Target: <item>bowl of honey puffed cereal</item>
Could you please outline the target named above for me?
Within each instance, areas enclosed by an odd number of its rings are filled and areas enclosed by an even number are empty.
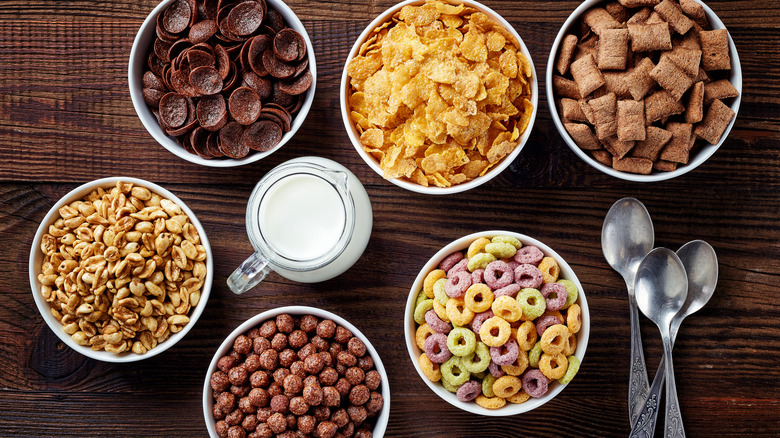
[[[368,438],[384,436],[390,413],[390,394],[387,374],[379,356],[367,338],[348,321],[328,311],[305,306],[289,306],[266,311],[251,318],[235,329],[219,347],[209,367],[203,387],[203,410],[209,434],[212,438],[239,437],[303,436],[332,437],[336,436]]]
[[[587,301],[581,285],[571,267],[554,251],[542,242],[521,234],[504,231],[484,231],[457,239],[436,253],[421,270],[410,291],[405,311],[405,336],[408,352],[417,372],[430,389],[447,402],[465,411],[488,416],[504,416],[528,412],[554,399],[577,374],[587,346],[590,326]]]
[[[29,267],[30,284],[37,307],[50,329],[67,345],[87,357],[108,362],[132,362],[154,356],[170,348],[188,333],[203,312],[210,293],[213,277],[212,253],[205,231],[193,213],[180,199],[164,188],[144,180],[126,177],[110,177],[89,182],[74,189],[59,200],[42,220],[32,244]]]

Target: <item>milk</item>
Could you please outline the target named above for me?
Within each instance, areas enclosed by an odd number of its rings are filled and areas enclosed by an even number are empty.
[[[336,189],[327,181],[315,175],[302,173],[288,176],[276,182],[266,193],[261,202],[259,210],[259,228],[268,244],[282,256],[291,260],[310,260],[323,256],[335,247],[344,231],[346,220],[344,203]]]

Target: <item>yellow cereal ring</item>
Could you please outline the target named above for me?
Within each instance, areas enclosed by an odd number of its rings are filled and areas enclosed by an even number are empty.
[[[487,345],[491,347],[500,347],[508,340],[511,334],[511,328],[509,323],[500,317],[494,316],[495,317],[488,318],[482,325],[479,330],[480,340]]]
[[[569,336],[567,340],[567,344],[563,351],[563,354],[567,356],[567,357],[573,355],[575,353],[577,345],[577,338],[576,334],[569,332]]]
[[[485,246],[491,242],[490,240],[484,237],[481,237],[472,242],[469,246],[467,252],[467,258],[471,259],[473,257],[484,250]]]
[[[537,268],[542,272],[543,283],[552,283],[557,281],[560,271],[557,261],[551,257],[543,257]]]
[[[441,278],[435,282],[432,288],[434,293],[434,297],[440,304],[445,305],[449,298],[445,290],[446,282],[447,282],[446,278]]]
[[[423,299],[420,303],[416,305],[414,312],[414,319],[417,324],[423,324],[425,321],[425,313],[433,308],[433,299]]]
[[[441,380],[442,376],[439,364],[434,363],[423,353],[419,358],[419,364],[421,369],[426,377],[431,381],[436,382]]]
[[[517,251],[516,247],[509,243],[499,242],[491,242],[485,246],[485,252],[489,253],[500,259],[510,258],[514,256]]]
[[[466,308],[463,298],[451,298],[447,301],[446,308],[447,316],[454,325],[460,326],[464,326],[470,323],[474,316],[474,312]]]
[[[475,271],[477,269],[485,269],[488,264],[498,259],[493,255],[489,253],[479,253],[474,256],[470,257],[467,265],[467,269],[471,272]]]
[[[495,299],[492,304],[491,308],[494,314],[509,322],[514,322],[519,320],[522,315],[522,311],[517,301],[512,296],[504,295]]]
[[[427,297],[424,292],[425,291],[420,291],[415,301],[415,308],[423,301],[426,299],[427,299]]]
[[[518,404],[523,403],[530,399],[530,395],[529,395],[522,389],[519,391],[514,395],[505,399],[511,403]]]
[[[521,380],[514,376],[508,375],[497,378],[493,385],[493,391],[496,396],[500,397],[505,399],[514,395],[521,390],[522,384]]]
[[[440,269],[435,269],[428,274],[424,279],[423,290],[428,298],[434,298],[434,294],[433,287],[434,283],[438,280],[446,277],[446,272]]]
[[[579,359],[575,356],[568,356],[568,365],[567,370],[564,376],[558,380],[560,384],[566,384],[570,382],[574,377],[577,373],[580,367],[580,363]]]
[[[490,373],[489,373],[482,379],[482,393],[487,397],[494,397],[495,395],[493,392],[493,384],[497,378]]]
[[[453,385],[447,381],[443,378],[442,378],[440,382],[445,389],[446,390],[452,393],[456,393],[460,385]]]
[[[581,328],[582,320],[581,309],[578,304],[573,304],[567,311],[566,323],[569,329],[573,333],[578,333]]]
[[[516,301],[519,303],[523,313],[523,320],[532,320],[542,316],[546,308],[545,300],[542,294],[537,289],[529,288],[524,288],[517,294]]]
[[[496,236],[491,239],[491,243],[506,243],[510,244],[516,248],[514,249],[520,249],[522,246],[522,242],[518,239],[512,236],[500,235],[501,236]]]
[[[539,370],[549,379],[558,379],[563,378],[566,373],[568,366],[568,360],[566,356],[561,353],[553,355],[544,353],[539,360]]]
[[[524,351],[528,351],[533,347],[537,340],[538,336],[536,328],[533,322],[529,321],[524,321],[517,330],[516,339],[518,343],[519,348]]]
[[[569,333],[569,329],[565,326],[561,324],[555,324],[546,329],[541,338],[541,347],[543,352],[552,355],[560,354],[566,347],[568,343]]]
[[[447,317],[446,307],[447,306],[443,305],[436,300],[434,298],[433,303],[433,308],[438,317],[444,321],[445,322],[450,322],[448,315]]]
[[[430,327],[427,323],[423,323],[418,327],[416,331],[415,338],[416,343],[420,350],[424,350],[425,340],[431,335],[435,333]]]
[[[542,352],[541,347],[541,343],[542,342],[538,341],[531,350],[528,351],[529,365],[534,368],[538,368],[538,364],[541,353]]]
[[[476,313],[480,313],[489,310],[494,301],[494,295],[490,288],[486,284],[478,283],[472,285],[468,288],[464,297],[465,306],[470,310]]]
[[[507,404],[506,400],[499,397],[495,397],[489,398],[483,395],[476,396],[475,402],[480,406],[489,409],[497,409],[501,408]]]
[[[519,351],[518,357],[512,364],[508,365],[502,365],[501,369],[509,375],[514,376],[520,376],[527,369],[529,364],[528,353],[525,351]]]

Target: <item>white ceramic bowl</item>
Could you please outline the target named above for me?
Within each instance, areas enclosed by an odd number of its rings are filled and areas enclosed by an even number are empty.
[[[316,63],[314,51],[309,35],[298,17],[287,4],[280,0],[266,0],[268,7],[276,9],[283,17],[288,25],[302,35],[306,44],[309,61],[308,67],[312,75],[313,82],[298,113],[293,117],[290,130],[284,134],[280,142],[273,148],[265,152],[251,151],[246,157],[239,159],[234,159],[226,157],[209,159],[205,159],[197,155],[188,152],[171,137],[162,130],[156,118],[145,102],[142,95],[142,78],[147,66],[147,58],[156,37],[156,23],[158,15],[164,12],[168,5],[176,0],[163,0],[147,17],[137,33],[130,53],[128,73],[128,82],[130,94],[135,110],[143,125],[156,141],[172,153],[183,159],[196,164],[213,167],[231,167],[243,165],[255,162],[277,151],[291,139],[302,125],[311,107],[314,98],[317,76]]]
[[[90,358],[106,362],[122,363],[143,360],[157,355],[169,349],[179,341],[192,329],[203,312],[209,297],[214,276],[213,257],[210,245],[205,230],[194,214],[183,201],[167,190],[156,184],[140,179],[128,177],[110,177],[89,182],[74,189],[59,200],[49,211],[39,226],[33,241],[29,259],[29,278],[33,296],[38,310],[49,327],[64,343],[76,351]],[[110,189],[115,186],[117,181],[129,182],[135,185],[142,186],[157,194],[174,202],[183,210],[197,230],[202,244],[207,252],[206,264],[207,272],[205,280],[201,290],[201,297],[197,306],[189,312],[190,321],[180,332],[173,334],[166,340],[144,354],[140,355],[130,352],[118,354],[102,351],[94,351],[90,347],[78,345],[64,330],[62,324],[51,314],[51,306],[45,300],[41,291],[41,285],[38,278],[43,260],[40,244],[43,235],[48,233],[48,229],[60,216],[58,211],[62,206],[81,199],[97,188]]]
[[[350,118],[347,97],[349,82],[346,66],[357,54],[361,45],[368,37],[372,30],[388,20],[405,5],[423,5],[425,0],[406,0],[388,9],[372,21],[358,37],[347,58],[342,76],[340,88],[340,100],[342,119],[351,142],[361,157],[378,175],[383,176],[383,172],[377,160],[363,149],[358,132]],[[452,194],[462,192],[476,187],[483,184],[493,178],[504,170],[517,158],[528,139],[533,128],[538,108],[538,82],[535,71],[531,80],[531,102],[533,106],[532,114],[526,130],[521,136],[517,147],[497,165],[484,175],[464,183],[445,188],[430,186],[426,187],[400,178],[391,179],[390,182],[402,188],[419,193],[437,195]],[[508,30],[517,41],[521,51],[533,66],[533,61],[527,48],[517,32],[506,20],[487,6],[472,0],[444,0],[454,4],[463,4],[477,9]]]
[[[717,151],[727,138],[736,120],[742,96],[742,77],[741,66],[735,45],[729,33],[729,41],[731,64],[731,72],[729,78],[732,84],[739,92],[739,96],[735,98],[729,106],[734,112],[735,116],[716,145],[707,144],[702,147],[698,147],[698,151],[690,157],[688,164],[678,166],[676,170],[669,172],[660,172],[655,170],[649,175],[644,175],[618,171],[597,161],[575,143],[564,127],[555,100],[552,80],[554,72],[556,56],[563,38],[587,10],[598,5],[608,3],[603,0],[587,0],[574,10],[564,23],[554,41],[547,64],[546,75],[546,86],[547,98],[553,122],[563,139],[576,155],[593,167],[609,175],[625,180],[639,182],[650,182],[667,180],[687,173],[699,166]],[[712,29],[725,29],[725,25],[709,7],[699,0],[694,0],[702,5]]]
[[[348,321],[333,313],[318,308],[303,306],[287,306],[266,311],[252,317],[237,327],[223,342],[217,350],[208,368],[203,387],[203,412],[209,434],[211,438],[218,438],[216,431],[216,422],[212,414],[213,404],[213,391],[210,384],[211,375],[217,370],[217,364],[220,358],[226,355],[232,347],[235,340],[238,336],[261,324],[265,321],[285,313],[296,316],[310,314],[322,319],[329,319],[349,330],[366,345],[367,351],[374,361],[375,367],[382,379],[381,392],[384,402],[383,407],[377,418],[373,431],[373,436],[379,438],[385,435],[390,413],[390,391],[387,373],[380,357],[366,336]]]
[[[588,343],[590,326],[589,308],[582,286],[574,272],[564,259],[544,243],[522,234],[506,231],[493,230],[474,233],[460,238],[447,245],[435,254],[423,267],[414,282],[408,296],[404,318],[405,338],[407,348],[411,360],[420,377],[434,393],[453,406],[472,413],[488,416],[508,416],[528,412],[550,401],[563,390],[566,385],[562,385],[555,381],[551,382],[547,393],[539,398],[531,398],[526,402],[519,404],[507,403],[504,407],[493,410],[481,407],[473,401],[469,402],[462,402],[458,400],[455,394],[448,391],[438,382],[433,382],[427,378],[420,368],[418,360],[422,352],[417,345],[415,339],[417,325],[413,317],[416,298],[422,289],[424,280],[428,273],[433,270],[449,255],[457,251],[465,251],[472,242],[481,237],[491,237],[501,235],[513,236],[520,240],[524,246],[530,245],[537,246],[547,256],[553,257],[558,263],[560,268],[560,278],[572,281],[579,290],[578,303],[582,310],[582,326],[577,335],[578,340],[575,355],[582,363]]]

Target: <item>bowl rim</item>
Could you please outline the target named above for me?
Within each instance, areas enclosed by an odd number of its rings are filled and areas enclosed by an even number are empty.
[[[38,311],[48,326],[59,339],[75,351],[89,358],[105,362],[116,363],[134,362],[153,357],[164,352],[180,341],[194,326],[203,312],[209,299],[214,276],[213,255],[205,230],[191,209],[178,197],[166,189],[154,183],[142,179],[130,177],[107,177],[89,182],[74,188],[56,202],[49,210],[38,226],[31,248],[28,267],[31,290]],[[51,313],[51,307],[43,298],[37,276],[43,257],[40,247],[42,236],[48,232],[48,226],[56,221],[55,216],[59,216],[59,208],[83,197],[98,187],[113,188],[118,181],[129,182],[146,188],[176,203],[187,215],[190,221],[196,228],[207,254],[206,262],[207,272],[201,291],[200,303],[190,312],[190,321],[180,332],[173,334],[166,340],[144,354],[140,355],[130,352],[118,354],[102,351],[95,351],[88,347],[79,345],[63,331],[63,326]]]
[[[343,123],[351,143],[365,163],[384,180],[404,189],[417,193],[433,195],[445,195],[463,192],[479,186],[489,181],[502,172],[515,161],[530,137],[536,118],[539,104],[538,75],[530,52],[515,28],[499,14],[487,6],[474,0],[441,0],[446,3],[453,4],[465,4],[480,10],[504,27],[519,42],[519,49],[531,64],[533,72],[531,83],[531,102],[533,106],[532,114],[525,132],[521,136],[517,147],[496,166],[483,176],[479,176],[467,182],[444,188],[431,186],[427,187],[399,178],[385,179],[381,168],[374,158],[364,151],[357,135],[356,129],[349,116],[346,98],[349,85],[347,70],[347,66],[357,53],[361,45],[372,31],[381,24],[389,20],[390,16],[406,5],[417,5],[424,4],[426,0],[405,0],[387,9],[370,22],[357,38],[348,55],[345,62],[339,87],[340,101],[340,110]]]
[[[215,427],[216,422],[212,414],[213,400],[209,377],[216,371],[218,360],[227,353],[232,346],[235,338],[256,326],[261,322],[285,313],[293,315],[302,315],[309,314],[322,318],[330,319],[349,330],[356,336],[363,341],[374,362],[376,369],[382,378],[381,391],[384,402],[382,410],[378,417],[372,433],[377,437],[384,436],[388,423],[390,412],[390,392],[388,375],[379,354],[365,335],[346,319],[332,312],[323,309],[307,306],[292,305],[269,309],[249,318],[238,326],[227,336],[216,350],[207,370],[203,386],[203,412],[209,436],[213,438],[218,438]]]
[[[550,383],[550,388],[544,396],[536,399],[532,398],[521,404],[508,404],[501,408],[493,410],[482,407],[473,402],[462,402],[457,399],[456,395],[444,389],[441,384],[429,380],[421,370],[418,359],[422,352],[415,343],[416,324],[413,318],[415,300],[422,287],[425,276],[432,270],[436,268],[441,261],[452,252],[465,250],[471,242],[481,237],[504,235],[512,236],[520,239],[524,246],[531,245],[538,246],[546,256],[551,256],[558,262],[561,272],[561,276],[575,283],[579,290],[578,303],[582,310],[582,327],[578,335],[577,347],[574,355],[583,362],[589,338],[590,326],[590,317],[589,308],[583,287],[570,265],[556,252],[541,241],[520,233],[503,230],[490,230],[473,233],[459,238],[444,246],[431,257],[421,269],[411,288],[407,299],[404,316],[404,334],[407,350],[410,359],[419,376],[434,393],[450,404],[465,411],[486,416],[508,416],[528,412],[545,404],[557,396],[568,384],[563,385],[557,382]]]
[[[311,39],[304,25],[292,9],[283,0],[265,0],[268,4],[277,10],[284,18],[288,25],[303,36],[307,49],[307,55],[309,59],[309,70],[312,75],[312,84],[298,113],[293,117],[290,130],[284,134],[280,142],[272,149],[263,152],[255,151],[242,159],[236,159],[223,157],[210,159],[205,159],[197,155],[188,152],[161,129],[157,120],[142,98],[142,85],[141,81],[146,65],[146,55],[149,45],[153,42],[157,16],[162,13],[167,6],[175,0],[162,0],[149,14],[140,27],[136,35],[130,52],[128,64],[128,88],[135,112],[146,130],[160,145],[173,154],[189,162],[209,167],[223,168],[240,166],[256,162],[280,149],[291,140],[305,121],[312,106],[315,94],[317,78],[317,73],[315,53]],[[144,43],[148,39],[150,44]]]
[[[552,81],[556,56],[562,40],[575,21],[579,19],[585,11],[599,4],[609,2],[605,0],[584,0],[567,18],[561,27],[553,43],[548,59],[545,76],[547,100],[553,122],[563,140],[575,154],[592,167],[604,173],[620,179],[635,182],[654,182],[668,180],[685,174],[695,169],[707,160],[721,147],[728,137],[737,118],[743,93],[741,63],[734,43],[729,31],[728,35],[731,63],[731,73],[730,80],[739,93],[729,107],[736,113],[716,145],[707,144],[698,151],[686,165],[680,166],[675,170],[670,172],[653,171],[650,175],[633,174],[616,170],[597,161],[576,145],[564,127],[556,105]],[[717,15],[703,2],[699,0],[693,0],[702,5],[713,30],[727,28]]]

